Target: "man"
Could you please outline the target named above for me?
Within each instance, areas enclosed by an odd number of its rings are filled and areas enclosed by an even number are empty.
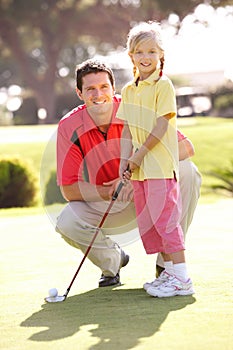
[[[84,101],[84,105],[77,107],[66,115],[59,123],[57,137],[57,181],[63,195],[68,203],[59,216],[56,229],[68,243],[85,253],[98,226],[108,206],[112,195],[119,181],[120,142],[123,125],[121,121],[115,117],[121,99],[114,94],[115,83],[112,71],[104,64],[97,61],[87,60],[76,68],[76,91],[79,98]],[[113,235],[125,235],[128,244],[135,239],[134,233],[127,234],[137,226],[134,205],[132,199],[132,188],[129,182],[121,191],[96,239],[88,257],[102,272],[98,287],[116,285],[120,283],[120,269],[128,264],[129,257],[111,237]],[[182,141],[182,148],[185,154],[184,159],[193,154],[192,145],[185,137]],[[190,184],[198,189],[195,193],[199,193],[199,183],[192,178],[185,182],[185,193]],[[197,196],[193,198],[189,197],[188,202],[192,202],[190,218],[197,203]],[[193,164],[189,161],[189,166]]]

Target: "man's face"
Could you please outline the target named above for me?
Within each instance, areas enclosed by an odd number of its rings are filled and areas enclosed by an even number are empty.
[[[114,89],[111,83],[107,72],[100,72],[96,73],[91,73],[87,75],[82,78],[83,85],[82,86],[82,92],[78,89],[76,89],[79,98],[83,100],[86,105],[89,112],[91,116],[94,115],[98,118],[98,115],[104,115],[112,111],[112,98],[114,94]]]

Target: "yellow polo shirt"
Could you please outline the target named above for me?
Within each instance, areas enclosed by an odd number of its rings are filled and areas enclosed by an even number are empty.
[[[127,121],[131,132],[134,151],[143,144],[155,126],[158,117],[171,113],[175,116],[170,119],[167,131],[158,144],[150,151],[145,156],[139,169],[133,173],[132,180],[137,180],[169,178],[174,178],[174,171],[178,179],[178,148],[176,118],[176,100],[174,88],[169,78],[163,75],[157,82],[159,75],[159,69],[152,74],[146,80],[140,81],[136,84],[137,78],[132,82],[128,83],[122,90],[122,99],[117,113],[117,117]]]

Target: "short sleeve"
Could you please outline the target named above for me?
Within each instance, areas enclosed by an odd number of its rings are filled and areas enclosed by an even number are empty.
[[[57,137],[57,184],[61,186],[62,185],[66,185],[71,184],[78,181],[82,181],[84,179],[82,178],[83,158],[80,149],[73,143],[71,139],[62,132],[61,127],[59,127]]]
[[[163,79],[165,80],[160,80],[157,85],[157,96],[156,101],[157,111],[156,111],[158,116],[162,116],[170,113],[172,116],[176,116],[177,112],[176,101],[175,91],[172,82],[168,79]]]

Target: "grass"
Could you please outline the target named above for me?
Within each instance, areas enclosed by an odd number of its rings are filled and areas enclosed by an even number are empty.
[[[203,176],[202,197],[206,196],[209,198],[214,198],[219,199],[219,195],[210,190],[209,185],[213,183],[217,183],[219,181],[208,175],[209,172],[217,167],[229,167],[230,161],[233,157],[232,151],[233,147],[233,119],[213,118],[208,118],[204,117],[202,118],[192,118],[194,119],[192,124],[189,123],[185,124],[185,120],[178,120],[181,131],[191,139],[195,147],[195,155],[192,159],[198,167]]]
[[[66,244],[54,230],[55,217],[50,215],[59,212],[57,206],[46,207],[48,218],[41,204],[32,208],[16,208],[0,210],[0,225],[1,243],[0,247],[1,285],[0,293],[1,307],[0,324],[1,330],[0,349],[15,350],[57,350],[61,349],[98,350],[146,350],[150,349],[169,350],[230,350],[233,341],[232,326],[233,319],[232,306],[232,213],[233,200],[207,191],[203,187],[200,201],[187,237],[187,257],[189,272],[193,280],[196,292],[195,296],[158,299],[149,297],[142,289],[142,284],[147,280],[153,279],[155,260],[154,255],[146,256],[140,240],[124,248],[130,255],[130,262],[121,272],[122,287],[97,289],[100,271],[86,259],[65,303],[56,304],[45,304],[43,299],[51,287],[57,287],[61,295],[65,292],[82,258],[82,254]],[[179,127],[194,143],[196,150],[194,161],[203,175],[204,186],[213,180],[204,174],[217,165],[225,166],[232,155],[232,137],[233,125],[232,120],[208,118],[179,119]],[[35,172],[45,180],[49,171],[54,165],[54,131],[57,126],[0,127],[0,154],[18,155],[30,162]]]
[[[0,127],[0,140],[1,146],[0,151],[0,155],[18,156],[28,161],[33,167],[38,174],[42,160],[47,146],[50,140],[53,140],[54,133],[56,129],[56,125],[39,125],[37,126],[32,126]]]
[[[233,159],[232,153],[233,145],[233,120],[229,119],[205,117],[199,117],[197,118],[179,118],[178,123],[179,129],[192,140],[195,147],[196,154],[192,159],[198,167],[202,175],[203,179],[200,202],[212,202],[221,199],[224,193],[220,192],[215,192],[210,189],[210,184],[214,184],[220,181],[208,175],[208,173],[217,167],[228,167],[231,159]],[[17,156],[21,157],[29,163],[34,170],[38,178],[41,182],[40,184],[43,192],[51,171],[55,166],[55,137],[56,125],[43,125],[37,126],[0,127],[0,141],[1,143],[0,154],[4,155]]]
[[[209,204],[199,204],[187,238],[187,256],[189,272],[193,280],[196,292],[193,296],[159,299],[148,296],[141,287],[144,282],[153,278],[155,263],[155,256],[146,256],[140,240],[124,248],[130,255],[130,263],[120,272],[123,285],[115,288],[96,288],[101,272],[86,259],[65,303],[46,304],[43,299],[48,293],[48,288],[57,287],[61,295],[65,292],[82,258],[80,252],[65,244],[56,232],[45,214],[29,211],[27,216],[23,209],[23,215],[15,215],[14,208],[8,211],[11,215],[2,215],[0,222],[0,232],[2,236],[0,250],[1,271],[0,280],[1,286],[0,293],[1,307],[0,324],[1,330],[0,349],[15,350],[56,350],[76,350],[146,350],[150,349],[171,350],[194,350],[198,349],[213,350],[230,350],[233,339],[232,328],[233,317],[232,308],[232,272],[231,265],[233,240],[230,222],[232,222],[232,200],[228,199]]]

